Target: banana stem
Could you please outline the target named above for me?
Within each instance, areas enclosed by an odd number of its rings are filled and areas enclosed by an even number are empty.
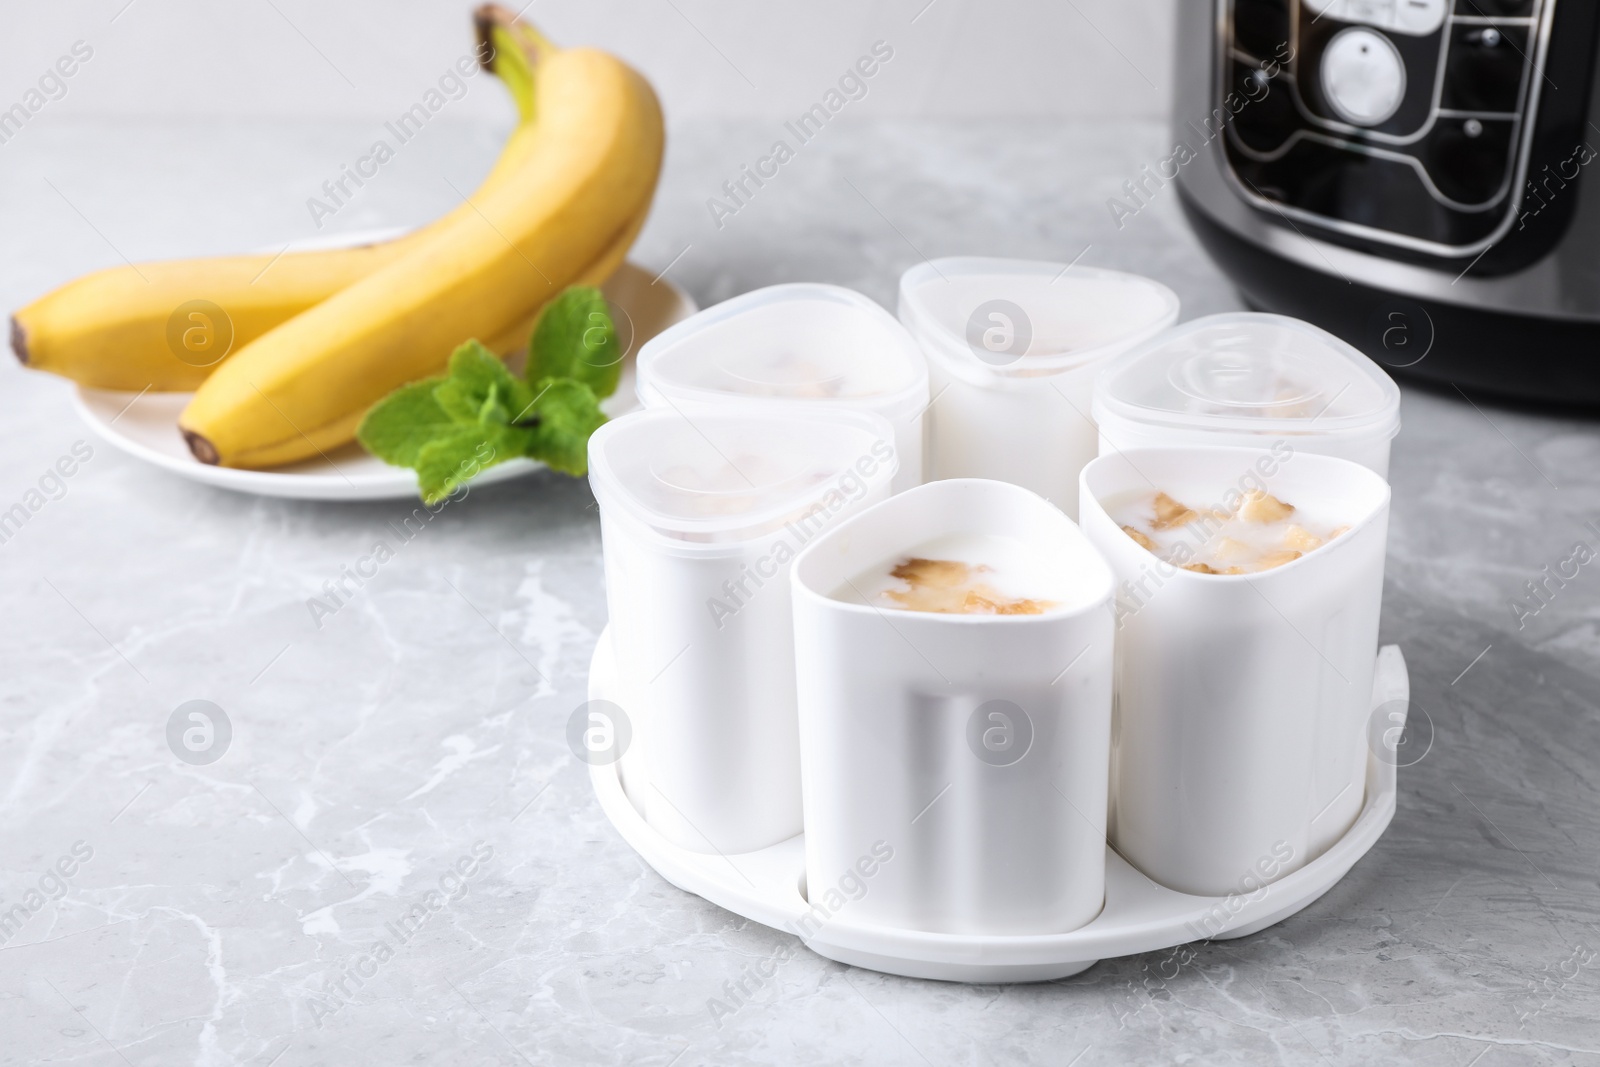
[[[516,102],[521,122],[526,123],[533,121],[536,109],[535,88],[535,69],[559,49],[530,24],[519,20],[513,11],[493,3],[480,6],[473,13],[481,66],[501,79],[507,86]]]

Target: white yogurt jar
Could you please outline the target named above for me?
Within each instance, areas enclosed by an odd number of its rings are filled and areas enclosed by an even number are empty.
[[[610,633],[633,739],[621,762],[625,787],[650,824],[675,844],[698,852],[730,854],[763,848],[798,834],[802,825],[789,568],[804,546],[854,512],[887,497],[897,467],[890,424],[875,416],[841,411],[751,412],[732,405],[714,412],[641,411],[621,417],[597,429],[589,444],[590,482],[600,509]]]
[[[688,413],[734,402],[844,408],[883,416],[895,427],[895,443],[900,465],[895,491],[921,483],[923,463],[923,415],[929,398],[926,361],[900,323],[869,298],[846,288],[821,284],[784,284],[753,291],[706,309],[653,338],[640,351],[637,363],[637,392],[644,406],[677,408]]]
[[[1207,317],[1184,324],[1127,353],[1104,370],[1094,390],[1093,416],[1100,429],[1101,452],[1185,444],[1270,448],[1278,440],[1289,441],[1297,451],[1337,456],[1363,464],[1386,478],[1391,441],[1400,429],[1400,392],[1379,366],[1336,336],[1295,318],[1261,313],[1231,313]]]
[[[956,934],[1007,935],[1071,931],[1089,922],[1103,908],[1108,759],[1112,685],[1112,574],[1081,532],[1057,508],[1018,486],[983,479],[933,482],[891,498],[819,538],[796,561],[793,574],[808,885],[836,887],[865,856],[875,869],[866,894],[845,904],[849,921]]]
[[[1170,327],[1179,313],[1178,297],[1164,285],[1135,275],[1048,262],[983,258],[951,258],[928,261],[904,273],[900,282],[899,316],[929,359],[931,400],[929,411],[928,478],[982,477],[1012,482],[1041,494],[1073,517],[1077,512],[1078,472],[1097,453],[1097,436],[1090,412],[1094,379],[1110,358]]]
[[[1179,891],[1206,896],[1253,891],[1318,856],[1351,826],[1362,808],[1390,494],[1386,481],[1361,464],[1279,446],[1275,451],[1191,446],[1133,450],[1101,456],[1083,471],[1083,530],[1116,574],[1117,712],[1113,749],[1111,840],[1121,854],[1155,881]],[[1256,536],[1239,532],[1239,524],[1259,528]]]

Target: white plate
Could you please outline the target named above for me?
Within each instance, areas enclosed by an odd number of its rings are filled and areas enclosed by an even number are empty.
[[[1100,915],[1077,931],[1026,936],[973,936],[884,927],[852,921],[846,912],[824,919],[804,898],[805,854],[803,834],[760,851],[734,855],[702,854],[673,845],[649,826],[629,798],[618,770],[623,762],[591,765],[591,782],[605,814],[625,841],[667,881],[738,915],[800,937],[813,952],[839,962],[909,977],[980,983],[1048,981],[1080,973],[1101,959],[1162,950],[1200,940],[1237,938],[1262,930],[1310,905],[1333,887],[1380,838],[1396,812],[1396,760],[1369,756],[1364,808],[1345,835],[1305,866],[1248,895],[1204,897],[1175,892],[1150,880],[1107,847],[1106,900]],[[1409,701],[1408,673],[1399,647],[1389,645],[1379,651],[1372,706]],[[602,632],[590,667],[589,698],[615,700],[615,669],[608,632]]]
[[[417,497],[418,489],[414,471],[385,464],[353,442],[317,458],[265,471],[236,469],[204,464],[192,457],[176,423],[192,393],[132,393],[75,387],[73,400],[76,411],[96,434],[121,451],[195,481],[257,495],[313,500],[350,501]],[[606,297],[631,321],[632,333],[618,390],[600,405],[611,418],[638,407],[634,386],[635,353],[647,340],[698,310],[692,298],[665,279],[655,281],[641,268],[628,262],[602,287]],[[544,465],[528,459],[517,459],[492,467],[473,479],[472,485],[488,485],[539,470]],[[347,235],[333,246],[387,239],[395,234],[390,230],[378,235]],[[619,333],[626,338],[628,327],[619,322]],[[310,250],[314,245],[308,241],[296,250]]]

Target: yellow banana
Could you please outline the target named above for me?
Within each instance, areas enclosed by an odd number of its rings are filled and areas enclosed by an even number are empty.
[[[89,387],[126,390],[185,391],[196,389],[220,361],[274,327],[424,244],[431,236],[476,216],[470,204],[465,202],[431,224],[395,240],[352,248],[274,255],[250,255],[156,262],[98,271],[66,284],[16,312],[11,321],[12,347],[23,364],[62,375]],[[473,14],[485,67],[507,84],[519,111],[519,125],[473,198],[483,198],[516,178],[537,140],[531,133],[535,112],[533,66],[556,51],[536,30],[495,5],[486,5]]]
[[[614,57],[589,49],[568,49],[540,59],[534,72],[537,115],[531,128],[535,143],[513,181],[471,204],[473,214],[457,226],[435,233],[397,262],[386,265],[245,346],[207,378],[179,419],[195,457],[209,463],[240,467],[272,466],[307,458],[350,440],[361,413],[398,386],[442,371],[453,348],[470,336],[495,337],[514,328],[587,271],[639,221],[653,194],[665,141],[659,104],[645,80]]]
[[[571,285],[602,286],[621,265],[649,214],[647,210],[638,213],[592,266],[571,282]],[[541,304],[537,309],[525,316],[512,327],[484,339],[485,346],[498,355],[508,357],[526,349],[545,305]]]
[[[590,268],[573,280],[572,284],[600,286],[619,268],[644,221],[644,215],[639,215]],[[369,408],[363,407],[352,411],[334,422],[309,435],[317,454],[336,448],[354,438],[358,426]],[[541,306],[511,329],[504,331],[485,345],[492,351],[504,355],[526,347],[545,304]],[[249,467],[267,468],[307,458],[304,441],[297,437],[288,441],[282,450],[264,449],[255,454]]]

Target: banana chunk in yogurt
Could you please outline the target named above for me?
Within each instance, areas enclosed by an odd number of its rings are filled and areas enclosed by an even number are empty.
[[[1232,509],[1215,506],[1195,506],[1166,491],[1135,494],[1113,509],[1113,517],[1132,540],[1166,562],[1192,572],[1213,575],[1238,575],[1256,573],[1282,566],[1326,545],[1349,528],[1305,511],[1261,489],[1243,494]]]
[[[1064,581],[1058,569],[1019,539],[987,534],[947,537],[920,544],[858,576],[836,594],[837,599],[904,611],[970,615],[1041,615],[1059,607],[1073,596],[1070,584]]]

